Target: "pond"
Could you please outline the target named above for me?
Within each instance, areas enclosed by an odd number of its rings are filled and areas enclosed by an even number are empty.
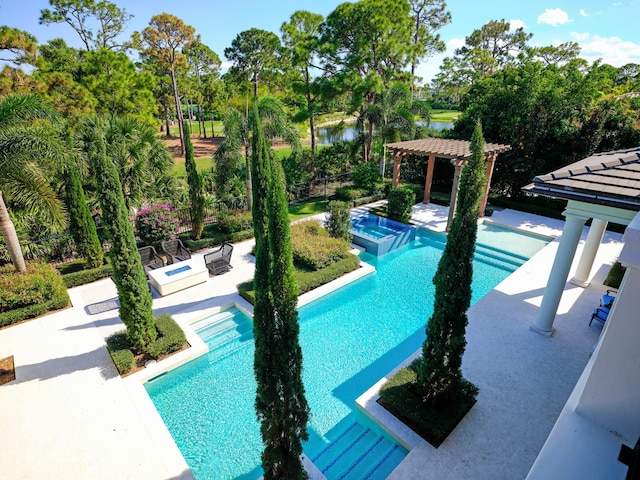
[[[328,145],[341,140],[350,141],[354,139],[357,133],[355,124],[351,123],[341,123],[343,124],[329,125],[316,129],[317,140],[317,144]],[[430,128],[438,131],[453,128],[453,122],[416,122],[417,125],[424,126],[428,124]]]

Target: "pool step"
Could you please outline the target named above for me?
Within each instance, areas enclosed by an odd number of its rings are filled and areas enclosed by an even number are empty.
[[[525,257],[481,244],[476,242],[475,251],[475,256],[477,260],[485,261],[487,263],[503,268],[507,268],[513,270],[518,268],[524,264],[527,260]]]
[[[253,325],[251,320],[245,315],[236,310],[230,310],[218,314],[208,319],[206,324],[196,330],[197,334],[203,339],[209,348],[209,361],[214,363],[228,356],[245,347],[246,344],[253,339]]]
[[[400,462],[405,457],[406,453],[400,446],[386,437],[356,422],[350,425],[333,441],[313,459],[314,464],[319,468],[328,480],[356,480],[360,479],[377,480],[385,479]]]

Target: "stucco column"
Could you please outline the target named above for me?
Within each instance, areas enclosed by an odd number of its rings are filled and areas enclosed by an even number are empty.
[[[487,205],[489,191],[496,158],[497,158],[497,154],[490,154],[486,159],[485,170],[486,180],[485,191],[479,205],[479,217],[483,217],[485,215],[486,203]]]
[[[585,287],[589,285],[589,275],[599,247],[601,243],[608,221],[594,218],[590,227],[587,239],[574,276],[571,280],[572,283],[578,286]]]
[[[586,218],[564,212],[566,218],[560,242],[543,296],[542,302],[536,319],[530,327],[533,331],[550,337],[554,332],[553,325],[554,320],[568,276],[569,272]]]
[[[462,160],[452,160],[455,169],[453,182],[450,199],[450,204],[447,223],[446,228],[447,232],[455,214],[458,192],[460,177],[462,168],[465,162]]]
[[[401,165],[402,157],[400,154],[396,154],[395,156],[394,154],[394,169],[392,183],[392,187],[397,187],[400,181],[400,169]]]
[[[435,159],[435,155],[430,155],[428,158],[427,170],[426,174],[424,195],[423,202],[424,204],[428,204],[430,201],[430,196],[434,169]]]

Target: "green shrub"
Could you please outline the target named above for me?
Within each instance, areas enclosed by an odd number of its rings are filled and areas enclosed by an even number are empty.
[[[174,239],[179,225],[180,221],[172,205],[168,204],[154,204],[137,211],[135,219],[135,226],[136,232],[143,245],[152,245],[159,248],[161,242],[165,240]]]
[[[619,261],[615,261],[610,269],[604,282],[604,285],[617,289],[619,288],[623,278],[626,268],[621,265]]]
[[[360,189],[356,187],[350,186],[340,187],[336,188],[333,198],[339,201],[344,201],[349,202],[364,195],[364,192]]]
[[[408,223],[411,218],[411,211],[416,199],[413,191],[407,188],[400,187],[393,189],[389,193],[387,207],[388,218],[405,223]]]
[[[254,236],[253,228],[229,234],[221,232],[216,225],[204,227],[203,236],[200,240],[194,240],[190,239],[189,233],[181,234],[180,238],[185,246],[192,251],[196,251],[209,248],[220,245],[225,241],[237,242],[251,238]]]
[[[382,180],[379,167],[375,162],[368,162],[361,165],[356,166],[352,174],[352,178],[355,186],[363,189],[370,193],[374,192],[378,183]]]
[[[107,348],[112,359],[119,373],[125,373],[132,369],[135,365],[135,358],[130,349],[130,343],[126,331],[122,331],[117,333],[116,333],[106,339]]]
[[[170,315],[163,314],[155,317],[156,327],[158,334],[156,340],[149,345],[148,352],[151,357],[156,358],[161,356],[178,350],[187,343],[186,337],[183,331]]]
[[[378,402],[423,438],[438,447],[475,403],[478,388],[463,379],[461,388],[456,393],[442,408],[436,408],[423,402],[423,396],[418,389],[417,382],[417,359],[408,367],[400,370],[387,382],[380,388],[380,398]]]
[[[309,269],[314,270],[320,269],[347,257],[349,253],[349,244],[341,239],[329,237],[328,232],[323,228],[317,220],[301,222],[291,226],[291,232],[294,262]]]
[[[338,238],[350,243],[352,239],[352,235],[349,231],[352,227],[352,223],[350,213],[350,207],[348,203],[339,201],[330,201],[327,208],[329,208],[326,229],[331,237]]]
[[[314,271],[308,271],[296,266],[296,281],[298,285],[299,295],[300,295],[320,286],[330,282],[360,267],[360,260],[356,255],[350,254],[346,258],[335,263],[327,267]],[[255,300],[253,279],[238,285],[238,289],[240,296],[250,303],[254,304]]]
[[[357,198],[352,202],[354,207],[374,202],[385,198],[385,194],[383,192],[379,192],[369,196]]]
[[[223,213],[220,214],[218,220],[218,230],[224,233],[229,234],[251,229],[253,225],[252,220],[252,212],[238,212],[233,214]]]
[[[41,315],[50,311],[66,307],[70,300],[65,286],[59,273],[51,265],[42,263],[33,263],[28,265],[26,273],[16,273],[11,265],[0,267],[0,320],[0,327],[12,324],[16,322]]]
[[[66,287],[70,288],[89,283],[108,277],[112,276],[113,272],[113,267],[109,264],[97,268],[79,271],[63,275],[62,278]]]

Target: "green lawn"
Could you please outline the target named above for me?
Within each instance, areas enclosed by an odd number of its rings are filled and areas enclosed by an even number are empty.
[[[440,122],[452,122],[456,119],[461,115],[461,111],[448,110],[444,110],[434,109],[431,113],[431,121]]]
[[[298,203],[289,205],[289,217],[291,221],[299,220],[303,218],[322,213],[327,211],[328,205],[328,201],[325,199],[314,199],[306,202]]]
[[[213,123],[215,129],[215,133],[216,137],[223,135],[224,131],[223,125],[222,121],[216,120]],[[198,121],[192,121],[191,126],[192,124],[193,132],[196,136],[200,133],[200,129]],[[212,135],[212,121],[206,121],[205,124],[206,132],[208,137]],[[170,127],[170,135],[178,137],[179,135],[179,129],[177,124]]]
[[[213,165],[211,158],[201,158],[195,160],[197,169],[200,173],[206,172],[210,171]],[[171,171],[172,176],[177,177],[185,177],[186,173],[185,162],[181,160],[175,160],[172,172]]]

